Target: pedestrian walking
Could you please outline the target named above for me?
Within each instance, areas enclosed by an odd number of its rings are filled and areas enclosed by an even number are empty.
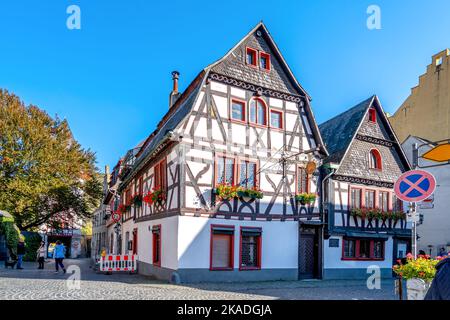
[[[26,251],[24,239],[21,237],[17,246],[17,257],[18,259],[16,268],[20,270],[23,269],[22,264],[23,260],[23,256],[24,256]]]
[[[38,265],[39,263],[38,269],[44,269],[44,264],[46,252],[45,244],[44,240],[43,242],[42,240],[39,248],[37,251],[37,257]]]
[[[55,260],[55,266],[56,270],[55,273],[57,273],[59,272],[59,268],[60,266],[65,274],[66,272],[66,270],[63,264],[63,260],[65,257],[66,249],[64,245],[58,240],[56,243],[56,247],[55,245],[53,253],[53,257]]]

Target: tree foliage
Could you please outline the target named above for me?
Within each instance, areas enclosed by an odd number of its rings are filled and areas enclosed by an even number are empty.
[[[56,228],[65,219],[90,218],[91,213],[98,204],[102,192],[98,174],[95,165],[96,158],[92,151],[83,149],[73,137],[67,122],[56,117],[52,118],[44,111],[33,105],[25,106],[18,97],[0,88],[0,208],[9,212],[13,215],[16,224],[20,230],[33,230],[45,223],[49,223]]]

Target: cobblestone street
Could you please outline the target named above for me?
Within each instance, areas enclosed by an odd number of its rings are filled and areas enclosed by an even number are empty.
[[[79,266],[81,271],[81,280],[80,289],[69,289],[66,280],[70,275],[55,274],[51,259],[46,265],[46,270],[37,270],[35,263],[25,263],[25,270],[15,270],[0,268],[0,299],[10,299],[14,300],[23,299],[96,299],[100,300],[129,299],[133,300],[144,299],[186,299],[190,300],[199,299],[237,300],[246,299],[307,299],[314,300],[325,299],[368,300],[381,299],[395,299],[393,281],[382,281],[381,290],[371,290],[367,289],[364,281],[288,281],[248,283],[208,283],[184,285],[174,285],[137,275],[119,274],[107,275],[96,273],[89,267],[89,260],[65,260],[66,267],[73,265]]]

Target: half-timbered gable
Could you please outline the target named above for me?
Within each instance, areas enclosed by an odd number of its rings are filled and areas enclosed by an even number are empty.
[[[388,276],[392,265],[392,257],[397,255],[397,249],[406,243],[410,235],[410,227],[406,220],[402,203],[396,199],[393,189],[395,181],[401,174],[409,169],[409,164],[387,119],[377,97],[373,96],[345,112],[322,124],[319,127],[330,155],[325,161],[324,172],[329,177],[325,183],[327,206],[326,222],[328,227],[325,243],[325,274],[329,277],[339,277],[346,273],[352,272],[356,275],[364,273],[363,268],[375,260]]]
[[[317,193],[317,177],[304,172],[306,164],[312,161],[318,164],[325,153],[309,104],[309,97],[295,79],[263,24],[259,24],[224,57],[206,69],[207,75],[192,112],[185,121],[179,132],[183,137],[184,148],[186,157],[186,214],[192,214],[200,212],[206,215],[232,216],[248,219],[295,219],[302,215],[306,218],[319,214],[318,200],[313,206],[301,206],[294,198],[297,192]],[[235,185],[242,185],[259,188],[264,192],[264,198],[260,200],[237,198],[218,202],[213,189],[223,182]],[[303,151],[310,151],[307,156]]]
[[[320,176],[317,169],[327,154],[312,112],[309,97],[293,75],[264,25],[260,23],[223,57],[203,70],[182,94],[177,93],[179,73],[173,72],[174,85],[168,110],[155,131],[148,137],[137,155],[133,169],[124,177],[121,189],[124,205],[131,205],[129,212],[122,231],[124,241],[136,245],[124,246],[138,252],[140,272],[176,281],[298,279],[299,263],[305,266],[305,273],[317,275],[316,270],[310,272],[305,261],[318,261],[319,230],[313,235],[316,242],[308,246],[300,246],[300,252],[306,250],[315,257],[299,257],[300,221],[320,230]],[[140,204],[130,203],[136,194],[145,196],[155,188],[159,190],[163,184],[164,201]],[[222,186],[240,186],[240,192],[224,198],[219,191]],[[309,201],[300,201],[295,197],[299,194],[309,195]],[[259,196],[250,196],[246,192],[257,192]]]

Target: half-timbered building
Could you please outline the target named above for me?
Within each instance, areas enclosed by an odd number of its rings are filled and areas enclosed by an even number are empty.
[[[327,149],[330,155],[324,162],[322,169],[325,206],[324,267],[323,278],[363,278],[368,276],[367,267],[376,265],[380,267],[382,276],[392,277],[392,267],[398,258],[405,256],[409,247],[411,232],[409,223],[407,223],[402,202],[396,199],[392,188],[397,178],[410,167],[408,162],[388,121],[378,98],[374,96],[320,125],[319,127]]]
[[[173,72],[173,90],[169,97],[169,108],[156,129],[147,139],[137,154],[135,163],[120,185],[121,200],[123,247],[122,253],[138,253],[138,272],[177,282],[270,280],[320,276],[321,260],[321,225],[319,189],[320,177],[318,169],[327,152],[323,145],[310,105],[310,98],[294,76],[264,24],[260,23],[223,57],[200,72],[183,93],[178,92],[179,72]]]

